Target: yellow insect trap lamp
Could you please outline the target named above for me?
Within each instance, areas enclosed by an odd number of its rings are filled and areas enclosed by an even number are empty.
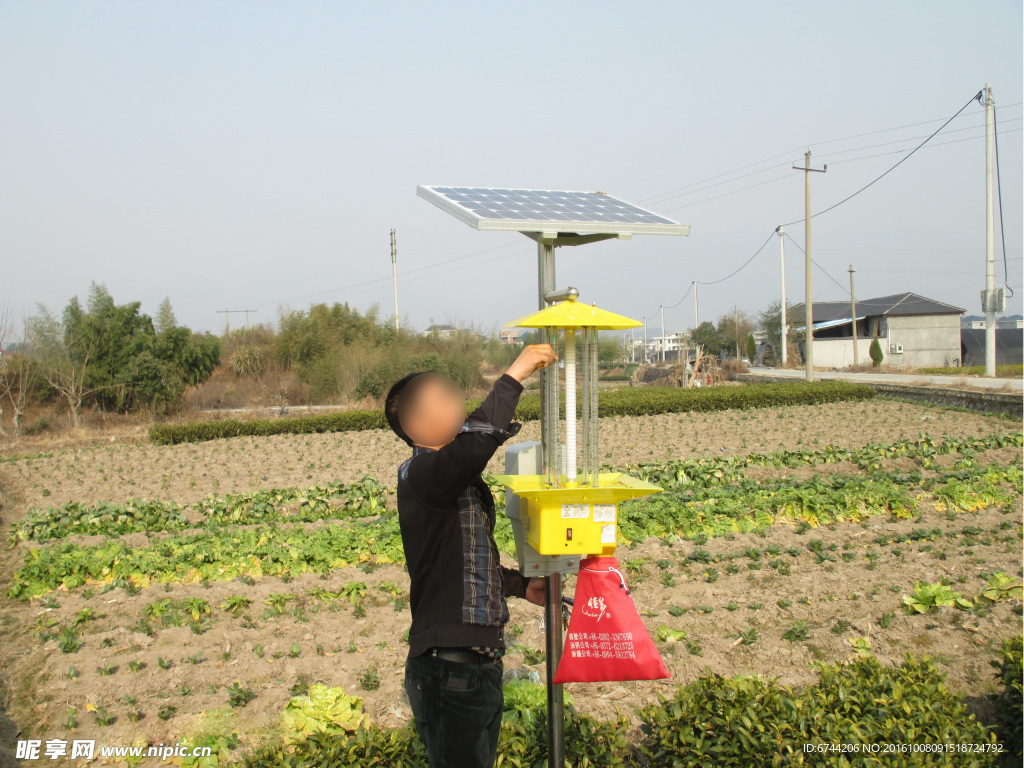
[[[510,323],[506,327],[541,329],[544,340],[554,346],[564,332],[564,387],[565,423],[563,440],[559,439],[561,398],[557,367],[549,366],[542,386],[541,440],[540,474],[505,474],[496,477],[518,501],[507,498],[506,508],[513,525],[521,567],[526,574],[575,571],[582,555],[610,555],[615,551],[619,502],[659,492],[662,488],[619,472],[600,472],[598,445],[598,331],[634,328],[643,323],[578,301],[575,289],[564,291],[565,299]],[[539,447],[534,443],[521,444],[526,451]]]

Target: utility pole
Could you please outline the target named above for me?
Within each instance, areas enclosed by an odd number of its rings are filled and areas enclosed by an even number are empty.
[[[664,304],[660,305],[661,319],[661,341],[659,345],[660,349],[660,362],[665,363],[665,348],[667,339],[667,335],[665,327],[664,312]]]
[[[786,282],[785,276],[784,229],[781,223],[777,230],[779,236],[780,248],[781,284],[781,325],[780,329],[781,337],[781,359],[782,367],[785,368],[787,363],[788,334],[787,319]]]
[[[805,311],[805,359],[806,381],[814,381],[813,356],[813,316],[812,283],[811,220],[811,197],[810,172],[826,172],[827,164],[821,169],[815,169],[810,166],[811,151],[809,147],[804,156],[806,165],[800,167],[793,163],[793,169],[805,171]]]
[[[398,304],[397,281],[396,252],[396,232],[393,228],[390,233],[391,243],[391,255],[393,278],[393,292],[394,298],[395,328],[396,334],[399,330],[399,317]]]
[[[853,361],[855,369],[859,364],[857,327],[857,318],[856,303],[854,289],[854,271],[849,264],[850,284],[851,306],[852,327],[853,349]]]
[[[736,358],[738,363],[741,359],[740,346],[740,334],[738,318],[738,309],[737,305],[734,305],[734,325],[736,340]]]
[[[993,200],[994,102],[990,83],[986,83],[984,91],[985,104],[986,153],[986,286],[982,302],[986,318],[985,377],[996,377],[996,300],[994,262],[994,221]]]
[[[693,281],[694,299],[694,309],[695,315],[694,330],[696,330],[699,324],[698,301],[698,285],[697,281]]]
[[[254,309],[247,309],[243,310],[218,310],[215,312],[225,314],[226,323],[225,336],[230,335],[230,328],[229,315],[233,313],[244,314],[246,315],[246,326],[247,330],[249,326],[249,313],[254,313],[259,310]]]
[[[643,363],[644,365],[648,364],[648,350],[647,352],[648,336],[647,318],[645,314],[643,319],[644,323],[644,336],[643,359]]]

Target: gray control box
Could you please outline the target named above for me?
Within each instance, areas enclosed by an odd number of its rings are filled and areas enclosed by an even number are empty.
[[[520,572],[525,576],[532,577],[548,576],[554,573],[568,574],[579,572],[579,557],[575,555],[560,556],[540,554],[531,546],[525,540],[520,510],[520,499],[512,491],[505,489],[506,515],[510,520],[514,534]],[[505,456],[505,474],[528,475],[540,475],[542,471],[541,443],[537,440],[513,444],[507,448]]]

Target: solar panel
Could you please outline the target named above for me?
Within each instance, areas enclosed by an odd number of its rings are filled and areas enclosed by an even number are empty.
[[[689,235],[689,225],[685,225],[601,192],[586,192],[466,187],[418,186],[417,194],[478,230],[534,232],[571,232],[583,234],[648,234]]]

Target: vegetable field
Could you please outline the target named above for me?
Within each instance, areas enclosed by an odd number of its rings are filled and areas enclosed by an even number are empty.
[[[864,740],[958,738],[988,745],[972,756],[905,755],[884,765],[998,765],[994,744],[1013,733],[992,730],[1016,700],[1001,694],[1019,668],[1019,650],[1004,656],[1004,646],[1021,628],[1021,433],[1017,422],[914,404],[868,400],[706,412],[611,417],[602,421],[602,461],[657,483],[665,492],[621,505],[619,558],[642,615],[673,675],[667,682],[571,684],[570,751],[579,765],[768,765],[784,754],[788,765],[876,765],[798,751],[804,743],[834,741],[859,730]],[[116,443],[0,455],[4,535],[1,645],[8,715],[27,738],[93,738],[109,744],[176,742],[211,746],[214,757],[184,765],[227,765],[247,758],[252,766],[322,764],[422,765],[401,693],[409,592],[393,499],[394,471],[408,450],[386,431],[289,434],[159,446]],[[531,765],[543,752],[543,693],[533,681],[544,666],[540,609],[512,599],[505,668],[524,678],[509,688],[501,748],[508,765]],[[503,552],[512,553],[511,529],[501,519],[496,535]],[[536,439],[537,423],[527,423],[518,439]]]

